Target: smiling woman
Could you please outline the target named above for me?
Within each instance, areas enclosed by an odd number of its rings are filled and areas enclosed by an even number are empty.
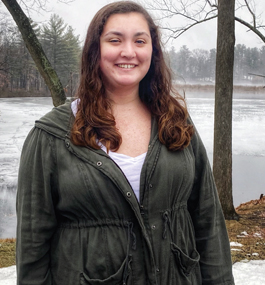
[[[222,213],[205,149],[188,116],[184,99],[172,88],[171,75],[163,56],[158,29],[151,17],[140,5],[130,1],[121,1],[104,6],[95,16],[90,24],[82,54],[80,84],[74,101],[54,109],[37,122],[25,141],[20,162],[17,201],[17,262],[18,284],[71,285],[75,284],[104,285],[122,284],[135,285],[195,285],[206,284],[233,285],[233,280],[229,242]]]

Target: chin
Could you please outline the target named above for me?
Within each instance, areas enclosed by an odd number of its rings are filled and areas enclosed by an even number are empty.
[[[118,81],[116,82],[118,86],[132,86],[139,85],[139,82],[141,81],[136,80],[138,81],[134,80],[121,80],[123,81]]]

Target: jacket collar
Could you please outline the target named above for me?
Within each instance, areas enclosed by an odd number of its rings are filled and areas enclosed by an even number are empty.
[[[53,108],[51,111],[35,122],[35,126],[61,139],[63,139],[70,138],[70,134],[73,123],[75,119],[75,117],[72,111],[71,105],[71,101],[66,103],[58,107]],[[153,118],[152,116],[151,136],[150,141],[150,146],[153,144],[157,137],[157,122],[154,116]]]

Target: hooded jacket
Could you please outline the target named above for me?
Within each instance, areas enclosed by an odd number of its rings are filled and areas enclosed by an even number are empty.
[[[138,201],[128,181],[118,166],[104,151],[74,145],[70,139],[70,132],[74,117],[69,102],[64,105],[56,108],[39,120],[29,134],[24,144],[20,164],[17,199],[17,273],[19,285],[115,285],[120,284],[149,285],[187,285],[192,284],[233,285],[233,280],[229,241],[222,212],[205,149],[198,134],[194,134],[190,145],[183,150],[171,152],[159,142],[156,123],[153,119],[150,143],[140,176],[140,201]]]

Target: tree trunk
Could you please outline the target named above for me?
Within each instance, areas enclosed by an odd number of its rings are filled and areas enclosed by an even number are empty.
[[[235,20],[234,16],[235,8],[235,0],[219,0],[218,5],[218,22],[217,43],[216,66],[215,106],[214,140],[213,171],[218,192],[224,215],[226,219],[238,219],[238,216],[235,211],[233,204],[232,187],[232,108],[233,86],[233,70],[234,56],[235,34]]]
[[[16,0],[2,0],[2,1],[9,11],[16,23],[20,31],[27,48],[33,59],[38,69],[49,89],[52,97],[54,106],[62,105],[66,100],[65,92],[61,83],[55,71],[52,67],[44,52],[40,43],[36,36],[34,31],[32,28],[29,20],[19,5]]]

